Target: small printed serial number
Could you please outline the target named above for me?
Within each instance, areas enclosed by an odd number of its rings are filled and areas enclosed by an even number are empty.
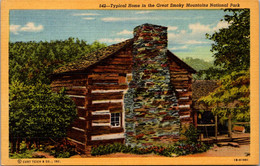
[[[248,161],[248,159],[244,158],[246,159],[234,159],[234,161]]]

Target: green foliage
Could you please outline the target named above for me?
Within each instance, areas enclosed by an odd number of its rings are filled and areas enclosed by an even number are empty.
[[[219,115],[222,121],[227,119],[229,114],[231,114],[234,119],[240,121],[249,121],[250,119],[250,75],[249,70],[245,71],[233,72],[229,75],[227,75],[221,79],[221,86],[209,95],[200,99],[199,102],[204,104],[210,107],[213,107],[212,111],[214,115]]]
[[[58,141],[53,145],[46,146],[44,149],[46,152],[50,152],[50,154],[57,158],[68,158],[79,153],[76,152],[76,148],[74,144],[73,144],[65,138],[63,139]]]
[[[70,98],[65,95],[65,91],[63,90],[59,93],[53,93],[48,85],[43,84],[39,83],[35,85],[26,85],[22,83],[15,81],[10,84],[9,103],[9,133],[10,137],[15,138],[38,138],[45,139],[49,137],[55,138],[64,137],[66,133],[67,127],[69,126],[76,116],[76,107],[74,103]]]
[[[41,144],[39,149],[35,148],[32,145],[31,150],[29,150],[27,149],[25,141],[22,141],[20,145],[21,151],[20,149],[20,153],[9,153],[10,158],[16,159],[25,158],[44,158],[47,156],[39,154],[47,154],[48,156],[52,156],[56,158],[68,158],[74,155],[78,154],[76,151],[75,145],[74,145],[66,139],[64,138],[65,139],[61,139],[57,140],[57,142],[51,144],[44,142],[46,143]],[[41,152],[39,153],[37,155],[37,152]]]
[[[249,71],[250,65],[250,9],[230,9],[225,11],[229,13],[224,16],[224,20],[229,23],[229,28],[223,28],[211,35],[206,34],[207,38],[213,41],[212,47],[213,57],[215,58],[214,62],[215,68],[212,67],[207,70],[203,71],[198,74],[206,74],[207,78],[216,79],[220,79],[220,87],[213,92],[207,96],[200,99],[199,102],[211,108],[212,112],[220,117],[220,121],[222,122],[227,119],[231,115],[234,121],[250,121],[250,96],[249,98],[250,91],[250,75]]]
[[[202,59],[189,57],[185,57],[187,58],[183,58],[182,61],[183,61],[196,70],[196,71],[205,70],[211,67],[213,67],[213,61],[206,61]]]
[[[16,159],[29,158],[33,158],[33,153],[36,151],[32,150],[26,150],[26,151],[19,153],[10,153],[9,156],[11,159]]]
[[[196,143],[198,139],[198,135],[199,135],[196,128],[192,125],[189,125],[189,128],[185,129],[185,132],[182,134],[187,138],[185,139],[189,142],[195,142]]]
[[[247,70],[250,66],[250,9],[230,9],[225,11],[230,12],[224,16],[224,20],[230,24],[228,28],[223,28],[211,35],[206,34],[207,38],[213,41],[211,52],[212,50],[214,59],[214,65],[221,67],[220,71],[216,72],[212,69],[207,71],[208,76],[209,74],[213,77],[220,77],[224,75],[232,73],[234,71]]]
[[[193,79],[198,80],[210,79],[209,78],[208,76],[207,73],[204,72],[208,70],[211,68],[215,69],[216,68],[212,66],[214,66],[213,61],[206,61],[202,59],[189,57],[185,57],[187,58],[183,58],[182,60],[197,71],[197,73],[195,74],[193,74]]]
[[[209,146],[208,146],[203,143],[199,143],[188,141],[179,141],[181,142],[177,142],[173,145],[168,146],[166,147],[160,146],[142,147],[144,148],[137,147],[133,147],[122,144],[116,143],[115,144],[101,145],[97,147],[92,148],[91,153],[92,156],[103,155],[108,154],[121,152],[122,153],[144,154],[151,154],[151,153],[164,156],[171,157],[175,157],[177,156],[190,154],[204,152],[209,149]]]
[[[79,58],[85,55],[98,49],[107,46],[98,42],[97,41],[91,44],[87,44],[85,41],[77,39],[69,38],[63,41],[59,40],[47,42],[48,41],[42,42],[21,42],[9,43],[9,79],[10,83],[16,80],[20,81],[27,85],[31,85],[35,84],[39,82],[46,84],[50,84],[50,80],[48,76],[56,69],[65,64],[69,62],[74,61]]]
[[[33,153],[37,150],[33,148],[30,150],[29,151],[26,147],[26,145],[24,141],[22,143],[21,141],[20,149],[21,147],[21,152],[19,153],[9,153],[9,157],[12,159],[16,159],[27,158],[33,158]]]

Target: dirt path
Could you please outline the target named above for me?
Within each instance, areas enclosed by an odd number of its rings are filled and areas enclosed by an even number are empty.
[[[215,146],[210,149],[206,152],[188,155],[179,157],[231,157],[248,156],[250,153],[250,148],[249,150],[250,145],[240,145],[240,147],[235,147],[227,146],[219,147],[215,145]],[[133,154],[117,153],[113,153],[113,154],[104,155],[100,156],[93,156],[90,158],[101,158],[127,157],[165,157],[153,154],[147,154],[143,155]],[[77,158],[86,157],[78,155],[77,156],[73,156],[73,158]]]
[[[165,157],[163,156],[152,154],[146,154],[140,155],[136,154],[124,153],[113,153],[115,154],[111,154],[99,156],[92,156],[95,158],[99,158],[104,157],[102,158],[113,157]]]
[[[235,147],[227,146],[219,147],[215,146],[206,152],[202,153],[193,154],[184,156],[180,156],[183,157],[231,157],[248,156],[250,153],[250,145],[240,145],[240,147]]]

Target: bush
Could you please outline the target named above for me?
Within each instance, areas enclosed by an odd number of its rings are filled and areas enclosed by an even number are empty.
[[[91,153],[92,156],[102,155],[115,153],[119,152],[124,153],[143,154],[149,154],[153,153],[155,154],[169,157],[178,156],[196,153],[204,152],[209,149],[209,148],[210,147],[203,143],[197,143],[186,141],[179,141],[174,144],[167,147],[159,146],[143,147],[141,148],[137,147],[133,147],[122,144],[116,143],[115,144],[101,145],[97,147],[92,148]]]
[[[64,139],[57,141],[54,146],[50,145],[45,147],[45,152],[49,152],[50,154],[51,155],[57,158],[68,158],[79,153],[76,152],[76,147],[71,142],[64,138]]]
[[[9,153],[9,157],[12,159],[16,159],[27,158],[33,158],[33,155],[32,154],[36,151],[34,150],[26,150],[26,151],[19,153]]]
[[[183,134],[186,138],[186,141],[191,142],[198,142],[198,135],[199,135],[196,128],[192,125],[189,125],[189,126],[185,131]]]

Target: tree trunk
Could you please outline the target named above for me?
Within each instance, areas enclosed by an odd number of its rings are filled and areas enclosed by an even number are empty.
[[[33,139],[34,148],[36,149],[37,147],[36,142],[36,138]]]
[[[37,138],[37,149],[40,149],[40,140],[41,139]]]
[[[228,137],[232,138],[232,119],[231,121],[232,117],[231,119],[231,113],[228,117]]]
[[[31,150],[31,144],[30,139],[26,139],[26,146],[28,150]]]
[[[16,141],[16,153],[19,153],[20,151],[20,138],[17,138]]]
[[[11,146],[11,153],[13,153],[17,150],[16,149],[15,146],[16,148],[16,143],[14,138],[10,138]]]
[[[218,119],[216,115],[215,118],[215,137],[217,141],[218,129]]]

